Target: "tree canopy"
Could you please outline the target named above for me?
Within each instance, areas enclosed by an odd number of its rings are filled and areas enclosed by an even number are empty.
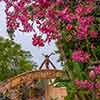
[[[32,60],[30,60],[32,56],[31,55],[29,52],[22,50],[21,46],[19,44],[15,43],[12,41],[8,39],[3,39],[5,38],[0,37],[0,80],[4,80],[10,77],[26,71],[32,70],[32,67],[33,69],[35,65],[30,61]]]

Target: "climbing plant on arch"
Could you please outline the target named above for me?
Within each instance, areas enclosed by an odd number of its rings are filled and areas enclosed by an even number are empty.
[[[96,8],[96,4],[94,0],[84,0],[84,2],[81,0],[12,0],[3,0],[6,4],[6,8],[5,12],[7,16],[7,30],[10,35],[11,39],[12,38],[14,31],[17,30],[24,32],[30,32],[34,31],[35,35],[34,33],[32,40],[32,44],[35,46],[43,47],[47,41],[48,43],[52,40],[57,40],[55,41],[60,42],[60,46],[58,45],[57,45],[61,52],[64,58],[63,60],[65,61],[67,66],[67,70],[69,73],[71,82],[72,82],[74,89],[71,90],[73,91],[68,91],[71,93],[71,97],[73,97],[73,95],[76,91],[75,85],[73,81],[77,80],[78,79],[87,80],[88,83],[88,76],[86,75],[88,66],[94,66],[98,68],[100,61],[100,36],[99,32],[100,26],[98,23],[100,20],[98,17],[100,14]],[[36,24],[37,28],[39,30],[39,34],[33,27],[34,22]],[[84,89],[84,84],[82,84],[79,82],[80,84],[77,84],[79,87],[81,84]],[[99,85],[96,87],[99,88]],[[45,37],[45,38],[42,37],[46,36]],[[94,89],[94,88],[95,87],[91,88]],[[76,72],[78,71],[79,73]]]

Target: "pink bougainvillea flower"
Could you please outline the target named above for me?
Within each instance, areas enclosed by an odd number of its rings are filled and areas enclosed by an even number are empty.
[[[56,0],[57,5],[61,5],[64,4],[63,0]]]
[[[78,87],[79,88],[92,90],[94,88],[93,83],[88,81],[89,80],[76,80],[75,83]]]
[[[44,40],[40,37],[42,36],[37,36],[37,34],[35,34],[32,39],[33,40],[32,43],[35,47],[36,46],[43,47],[44,45]]]
[[[76,28],[77,31],[76,34],[77,32],[76,37],[80,40],[84,39],[88,37],[90,32],[89,33],[89,28],[92,23],[93,23],[94,19],[92,16],[87,16],[89,17],[81,17],[78,19],[78,23],[79,23],[77,27]]]
[[[68,12],[70,12],[70,10],[67,6],[66,8],[60,11],[58,11],[58,16],[62,17],[63,16]]]
[[[74,51],[72,54],[72,59],[75,61],[79,62],[84,63],[88,62],[90,58],[90,54],[82,50],[76,50],[78,51]]]
[[[84,13],[87,14],[92,13],[94,9],[93,7],[85,7],[84,9]]]
[[[75,80],[75,84],[79,86],[80,84],[80,80]]]
[[[90,37],[93,38],[97,38],[98,34],[98,32],[90,32]]]
[[[66,27],[67,30],[72,30],[73,29],[73,25],[72,24],[68,24]]]
[[[38,20],[36,20],[36,24],[40,24],[41,26],[41,22]]]
[[[42,7],[43,7],[47,8],[49,5],[49,1],[47,0],[36,0],[36,2],[40,3]]]
[[[84,1],[88,3],[92,3],[96,0],[86,0]]]
[[[81,16],[83,14],[84,10],[84,6],[83,5],[79,3],[77,6],[75,11],[77,16]]]
[[[78,19],[80,25],[82,25],[83,26],[92,24],[94,20],[94,17],[93,16],[89,16],[87,17],[80,17],[79,21]]]
[[[97,81],[96,80],[94,85],[94,83],[89,81],[90,80],[75,80],[75,84],[76,84],[78,88],[90,90],[90,91],[94,89],[95,88],[96,89],[100,88],[100,83]]]
[[[94,72],[95,70],[96,75],[100,74],[100,64],[96,67],[95,66]]]
[[[80,40],[81,40],[85,39],[88,35],[88,34],[80,30],[80,31],[76,33],[76,37]]]

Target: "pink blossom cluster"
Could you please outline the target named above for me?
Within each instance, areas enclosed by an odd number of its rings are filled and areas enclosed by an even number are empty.
[[[68,0],[66,4],[64,1],[64,0],[28,0],[12,0],[14,1],[8,0],[4,0],[6,4],[6,10],[5,10],[7,17],[7,26],[8,30],[16,30],[18,29],[23,32],[28,32],[35,31],[35,29],[33,29],[33,23],[38,21],[38,26],[37,28],[43,33],[41,34],[46,34],[47,37],[46,38],[45,42],[49,42],[53,39],[61,39],[62,28],[61,30],[60,27],[60,26],[62,22],[65,23],[67,23],[65,29],[67,31],[74,30],[75,34],[74,34],[77,39],[81,40],[87,37],[87,36],[91,36],[92,38],[96,38],[98,34],[98,33],[94,31],[90,31],[89,29],[95,18],[87,14],[91,14],[93,12],[94,8],[93,6],[87,6],[92,4],[94,0],[85,0],[86,3],[87,1],[87,5],[86,6],[81,3],[80,0],[79,1],[76,8],[74,12],[71,10],[70,5],[72,1]],[[77,20],[77,25],[73,25],[73,20]],[[63,8],[61,9],[57,9],[60,5]]]
[[[32,44],[35,46],[43,47],[44,45],[44,40],[39,36],[36,35],[38,34],[35,34],[32,39]]]
[[[99,89],[100,88],[100,82],[98,82],[96,79],[95,83],[88,80],[76,80],[75,83],[80,88],[82,88],[82,89],[89,89],[89,90],[93,90],[95,88],[95,89]],[[100,74],[100,64],[98,66],[95,66],[94,70],[92,72],[95,72],[96,76],[94,76],[94,74],[93,73],[90,74],[92,75],[91,80],[92,80],[92,78],[94,78],[95,77],[96,78],[97,75],[99,75]],[[100,94],[97,95],[100,96]],[[89,76],[90,77],[90,76]],[[94,79],[93,79],[94,80]]]
[[[90,31],[89,29],[91,25],[91,23],[92,25],[94,21],[94,17],[92,16],[84,16],[93,12],[94,8],[89,6],[90,7],[86,7],[84,6],[80,3],[78,3],[78,4],[74,13],[73,13],[69,7],[65,7],[65,9],[62,9],[64,10],[58,12],[58,16],[63,20],[68,23],[69,21],[69,24],[67,24],[66,28],[68,31],[70,27],[71,28],[71,29],[70,30],[75,29],[75,33],[73,34],[77,34],[75,36],[80,40],[87,38],[89,36],[92,38],[96,38],[98,35],[98,33],[94,31]],[[77,25],[73,25],[72,24],[73,20],[77,20]],[[72,28],[71,27],[73,26],[75,27]]]
[[[85,0],[87,3],[94,2],[94,0]]]
[[[63,10],[59,11],[58,10],[57,16],[61,18],[61,20],[65,21],[66,22],[70,22],[71,24],[72,20],[76,19],[76,17],[74,13],[72,13],[70,8],[69,7],[65,7]]]
[[[75,61],[79,62],[84,63],[88,62],[90,58],[90,54],[82,50],[77,50],[73,52],[72,55],[72,59]]]
[[[93,24],[94,18],[95,17],[89,16],[87,17],[81,17],[78,19],[79,23],[79,24],[76,28],[77,32],[76,33],[77,38],[80,40],[85,39],[89,36],[92,38],[97,38],[98,34],[98,33],[94,31],[90,31],[89,29],[91,24]]]
[[[78,87],[84,89],[93,90],[95,88],[96,89],[100,87],[100,83],[96,82],[94,85],[94,83],[87,80],[76,80],[75,83]]]
[[[30,20],[32,15],[31,14],[28,9],[27,4],[28,6],[31,2],[31,0],[18,0],[20,1],[16,0],[12,0],[14,1],[8,0],[4,0],[6,4],[6,9],[5,10],[7,17],[7,26],[8,30],[15,30],[19,28],[20,31],[25,32],[29,32],[33,30],[33,28],[31,24],[29,23],[29,19]],[[23,28],[20,27],[24,26],[23,27]]]
[[[48,7],[50,3],[49,0],[37,0],[35,1],[41,5],[41,7],[43,7],[47,8]]]
[[[100,64],[96,67],[95,66],[94,72],[95,70],[96,75],[100,74]]]
[[[75,33],[78,35],[76,35],[78,39],[82,40],[83,39],[88,37],[89,36],[93,38],[96,38],[98,34],[98,33],[94,31],[92,33],[89,29],[91,25],[91,23],[92,25],[94,21],[94,17],[92,16],[83,16],[93,12],[94,8],[92,7],[85,7],[81,4],[78,4],[76,10],[76,17],[78,21],[78,26],[76,28],[77,32]]]

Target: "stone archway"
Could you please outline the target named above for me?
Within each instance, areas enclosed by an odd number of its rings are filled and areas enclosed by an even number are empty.
[[[35,86],[33,82],[35,81],[33,80],[38,80],[49,79],[53,79],[57,77],[61,77],[63,75],[63,71],[61,70],[49,69],[51,70],[47,69],[44,70],[38,70],[24,73],[9,79],[5,81],[0,84],[0,93],[2,93],[8,96],[9,96],[10,93],[10,97],[12,97],[14,98],[10,100],[16,99],[14,100],[20,100],[15,98],[18,98],[17,93],[18,95],[18,91],[17,91],[20,86],[24,84],[27,84],[27,86],[31,86],[29,85],[33,84],[33,88]]]
[[[25,83],[29,84],[32,83],[33,80],[48,79],[52,79],[58,77],[62,77],[60,76],[64,73],[63,72],[62,70],[52,70],[54,69],[49,70],[45,69],[47,70],[40,70],[28,72],[24,73],[9,79],[1,83],[0,84],[0,92],[4,92],[18,86],[19,85]]]
[[[41,91],[42,90],[40,87],[40,89],[36,87],[36,81],[39,80],[43,80],[54,79],[58,77],[61,77],[63,75],[63,71],[61,70],[57,70],[53,63],[49,60],[49,58],[51,55],[51,53],[48,57],[48,55],[45,55],[45,59],[41,65],[39,69],[39,70],[27,72],[21,74],[7,80],[1,83],[0,84],[0,93],[2,93],[6,95],[8,98],[9,96],[11,100],[20,100],[19,98],[20,96],[21,95],[23,99],[20,99],[23,100],[29,100],[24,98],[27,98],[27,95],[26,97],[22,95],[24,94],[20,94],[18,90],[25,92],[25,93],[29,91],[28,90],[27,87],[30,86],[32,87],[30,88],[34,88],[34,91],[31,91],[33,92],[29,94],[32,94],[35,90],[35,92],[37,91],[39,92],[35,95],[38,97],[39,97],[40,97],[40,99],[41,100],[41,94],[42,96],[45,90]],[[49,69],[49,65],[51,64],[52,68],[55,68],[53,69]],[[45,64],[46,69],[42,69]],[[39,98],[37,99],[39,100],[39,99]]]

